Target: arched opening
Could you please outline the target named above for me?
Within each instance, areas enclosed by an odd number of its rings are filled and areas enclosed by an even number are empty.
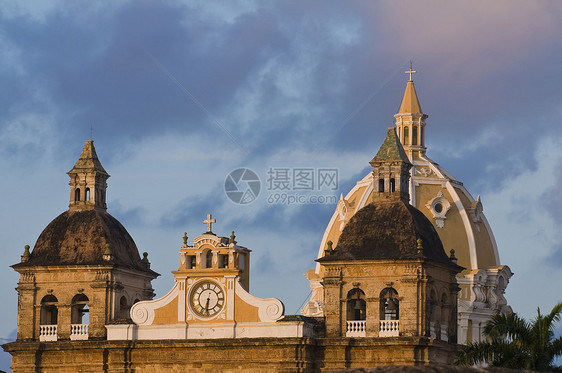
[[[380,193],[384,192],[384,179],[379,179],[379,191]]]
[[[58,310],[57,306],[58,302],[57,298],[51,294],[43,297],[41,301],[40,318],[40,322],[39,341],[56,341],[58,338],[58,328],[57,324],[58,320]]]
[[[91,189],[87,188],[85,190],[85,201],[90,201],[90,190]]]
[[[394,288],[388,287],[381,291],[379,298],[380,312],[379,337],[390,337],[399,336],[399,304],[398,293]]]
[[[71,324],[89,324],[89,311],[88,304],[89,300],[87,296],[83,294],[78,294],[73,297],[72,301],[71,312]]]
[[[412,131],[412,145],[417,145],[418,143],[418,133],[417,126],[413,126]]]
[[[119,318],[122,319],[127,319],[129,318],[129,314],[130,308],[128,305],[127,298],[124,296],[123,295],[120,299],[119,306]]]
[[[432,338],[436,338],[437,335],[436,332],[439,329],[437,321],[439,315],[437,297],[435,289],[431,289],[430,293],[429,306],[430,313],[429,322],[429,336]]]
[[[366,308],[365,293],[360,289],[357,288],[350,290],[347,296],[347,320],[366,320]]]
[[[391,192],[395,192],[395,180],[396,179],[392,178],[390,180],[390,190]]]
[[[396,290],[390,287],[383,289],[380,295],[380,320],[399,320],[399,305],[398,294]]]
[[[202,261],[201,261],[204,266],[201,267],[203,268],[212,268],[213,253],[212,252],[210,249],[207,249],[202,252]]]
[[[74,201],[76,202],[80,201],[80,188],[76,188],[74,194]]]
[[[448,297],[446,293],[443,293],[441,299],[441,313],[440,324],[441,322],[440,329],[440,339],[444,341],[448,341],[449,333],[448,334],[449,324],[449,313],[451,308],[448,301]]]
[[[46,295],[41,301],[40,325],[57,325],[58,317],[58,310],[57,305],[58,301],[56,297],[52,295]]]
[[[347,296],[346,309],[347,310],[346,315],[347,320],[346,323],[346,337],[366,337],[366,305],[365,294],[360,288],[354,288],[348,292]]]
[[[403,144],[407,145],[408,143],[409,145],[409,129],[406,125],[404,128],[404,135]]]
[[[88,340],[89,318],[88,297],[83,294],[78,294],[73,297],[71,304],[71,315],[70,338],[72,340]]]

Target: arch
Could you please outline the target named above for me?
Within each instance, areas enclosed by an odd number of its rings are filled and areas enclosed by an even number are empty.
[[[391,287],[387,287],[381,291],[379,298],[380,298],[380,320],[399,320],[399,304],[398,293],[395,289]]]
[[[408,126],[405,126],[404,129],[404,133],[403,144],[406,145],[408,144],[409,136],[409,130]]]
[[[432,287],[430,291],[429,302],[429,335],[432,339],[437,337],[437,330],[439,329],[438,324],[438,320],[440,312],[439,311],[439,307],[436,289]]]
[[[366,307],[365,294],[362,290],[358,288],[354,288],[348,292],[347,297],[347,321],[358,320],[366,320]]]
[[[90,201],[90,188],[86,188],[85,191],[85,201]]]
[[[129,317],[130,305],[129,307],[128,302],[126,296],[122,295],[119,302],[119,319],[128,319]]]
[[[417,126],[413,126],[412,129],[412,145],[417,145],[418,143],[418,131]]]
[[[395,192],[395,180],[396,179],[392,178],[390,180],[390,192]]]
[[[212,249],[206,249],[202,251],[201,256],[201,267],[204,268],[212,268],[212,264],[213,254],[211,250]]]
[[[54,295],[50,294],[43,297],[41,301],[40,321],[40,325],[57,325],[58,319],[58,307],[57,309],[58,299]]]
[[[439,336],[441,340],[448,341],[449,335],[449,323],[451,308],[449,302],[449,298],[446,292],[443,292],[441,296],[441,308],[440,321],[440,336]]]
[[[89,300],[87,296],[83,294],[78,294],[73,297],[71,304],[71,324],[89,324],[89,309],[88,304]]]
[[[74,201],[76,202],[80,201],[80,188],[76,188],[74,194]]]
[[[382,179],[379,179],[379,191],[380,193],[384,192],[384,179],[380,178]]]

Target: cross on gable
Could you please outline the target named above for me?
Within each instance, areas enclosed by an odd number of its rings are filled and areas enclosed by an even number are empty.
[[[404,72],[407,74],[409,74],[409,81],[412,81],[412,74],[415,73],[416,73],[416,71],[412,69],[412,63],[410,60],[410,69]]]
[[[216,221],[215,219],[212,219],[212,215],[211,214],[207,214],[207,219],[203,220],[203,223],[207,224],[207,232],[205,233],[212,233],[212,224],[217,222]]]

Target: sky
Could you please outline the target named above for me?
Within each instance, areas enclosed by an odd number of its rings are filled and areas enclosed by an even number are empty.
[[[217,221],[212,231],[226,237],[234,230],[239,244],[252,249],[250,290],[256,296],[281,298],[287,314],[296,314],[310,292],[304,273],[314,267],[318,246],[336,205],[331,200],[345,194],[369,171],[368,161],[374,156],[398,110],[407,79],[405,72],[413,60],[415,84],[423,111],[428,115],[426,131],[427,154],[464,184],[475,198],[479,194],[499,248],[501,261],[515,272],[505,293],[509,303],[522,316],[533,318],[537,307],[548,311],[562,296],[556,285],[562,282],[562,196],[562,103],[562,42],[561,1],[329,1],[158,1],[71,2],[39,0],[23,2],[2,1],[0,8],[0,193],[4,196],[0,222],[0,295],[0,342],[14,338],[17,321],[17,273],[7,266],[18,263],[25,244],[33,245],[46,225],[69,207],[68,175],[86,140],[92,137],[99,157],[108,174],[108,211],[123,223],[142,252],[147,250],[153,269],[162,275],[152,283],[159,297],[173,287],[171,271],[177,269],[183,232],[192,239],[206,230],[202,221],[210,212]],[[337,169],[337,187],[303,191],[292,186],[289,195],[305,196],[293,204],[279,198],[271,184],[284,169],[291,173],[301,170]],[[249,167],[260,179],[260,193],[251,204],[234,203],[225,192],[225,180],[231,171]],[[6,354],[1,353],[0,369],[7,369]],[[312,204],[311,196],[324,198]]]

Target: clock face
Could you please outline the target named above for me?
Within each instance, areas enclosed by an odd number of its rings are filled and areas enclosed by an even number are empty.
[[[197,284],[192,290],[190,298],[191,309],[198,315],[204,317],[211,317],[216,315],[223,309],[225,302],[224,292],[218,284],[208,281]]]

